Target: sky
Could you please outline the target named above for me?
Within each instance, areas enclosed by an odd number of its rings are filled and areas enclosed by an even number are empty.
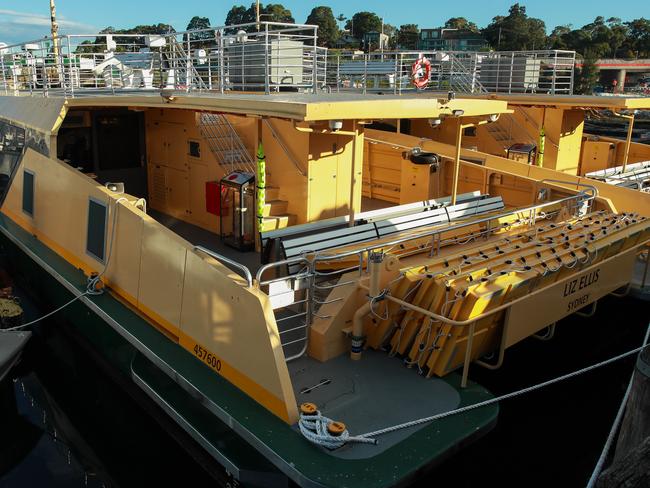
[[[57,16],[62,34],[94,33],[108,26],[127,28],[140,24],[170,23],[178,30],[184,30],[190,18],[196,15],[208,17],[213,26],[223,25],[226,14],[232,6],[242,4],[249,5],[252,1],[236,2],[221,0],[185,0],[179,1],[155,0],[57,0]],[[450,17],[463,16],[483,27],[488,24],[495,15],[505,15],[515,0],[465,0],[461,2],[452,2],[431,0],[423,1],[376,0],[372,2],[365,0],[276,0],[268,3],[281,3],[291,10],[297,22],[304,22],[313,7],[319,5],[330,6],[336,16],[342,14],[348,17],[359,11],[371,10],[384,17],[385,22],[397,26],[408,23],[415,23],[421,27],[439,27]],[[625,21],[644,16],[650,18],[650,4],[645,0],[545,0],[523,1],[519,4],[525,5],[529,16],[540,18],[546,22],[548,33],[557,25],[571,24],[576,28],[593,21],[596,16],[619,17]],[[36,39],[49,34],[49,0],[0,0],[0,41],[8,44]]]

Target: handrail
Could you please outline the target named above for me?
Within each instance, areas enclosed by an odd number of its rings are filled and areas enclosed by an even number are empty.
[[[438,235],[478,224],[495,220],[511,216],[520,213],[532,212],[545,207],[555,205],[575,199],[581,201],[585,198],[588,202],[597,196],[597,188],[585,184],[580,186],[585,186],[595,191],[595,195],[587,196],[584,191],[572,196],[556,200],[535,205],[481,218],[476,220],[472,220],[432,231],[431,230],[401,238],[392,241],[380,243],[376,243],[367,247],[333,255],[320,255],[316,254],[314,258],[314,262],[342,259],[350,256],[357,255],[382,247],[392,247],[413,240]],[[557,180],[559,182],[579,185],[576,183],[564,182]],[[556,180],[547,180],[545,181],[552,182]]]
[[[580,186],[592,190],[593,193],[591,199],[598,197],[599,193],[598,188],[592,185],[584,183],[580,183],[564,180],[546,178],[539,181],[539,183],[549,183],[564,184],[572,186]]]
[[[301,262],[308,264],[310,264],[310,260],[307,259],[307,258],[300,256],[295,257],[279,261],[275,261],[264,265],[259,268],[256,274],[255,279],[258,287],[269,284],[269,283],[277,280],[262,281],[263,273],[272,268],[287,265],[295,264]],[[295,278],[297,275],[292,275],[285,277],[288,279]]]
[[[202,252],[219,261],[229,265],[235,268],[239,271],[242,272],[247,282],[247,287],[252,288],[253,284],[253,280],[252,275],[250,271],[246,266],[213,251],[206,248],[202,246],[194,246],[193,250]]]
[[[525,295],[491,309],[476,316],[465,320],[460,321],[452,319],[412,304],[398,298],[394,297],[388,293],[384,295],[384,298],[412,311],[422,314],[437,321],[453,326],[466,327],[478,321],[510,307],[515,304],[517,304],[529,299],[533,296],[535,296],[546,290],[555,283],[552,283],[535,290]],[[618,254],[604,259],[598,263],[608,262],[620,256]],[[369,292],[369,286],[359,283],[359,288]],[[626,250],[626,252],[643,246],[638,244]],[[583,270],[593,265],[593,261],[590,260],[585,267],[581,268]]]
[[[274,138],[278,143],[281,148],[289,159],[293,164],[301,176],[306,177],[307,173],[302,168],[299,163],[293,155],[286,146],[280,135],[279,135],[270,121],[266,118],[262,119],[271,132]]]

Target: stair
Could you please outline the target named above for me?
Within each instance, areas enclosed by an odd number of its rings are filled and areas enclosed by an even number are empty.
[[[266,217],[277,215],[287,215],[287,209],[288,203],[289,202],[277,199],[267,200],[264,207],[264,211],[263,216]]]
[[[265,232],[285,228],[292,225],[296,224],[296,216],[292,214],[286,214],[282,215],[273,215],[263,218],[262,232]]]
[[[221,114],[205,113],[201,113],[199,117],[198,124],[199,129],[210,150],[219,164],[224,167],[226,172],[229,173],[235,170],[243,170],[255,174],[257,170],[256,163],[237,132],[225,116]]]
[[[265,196],[267,201],[280,200],[279,192],[279,188],[274,186],[271,186],[267,185],[265,189]]]

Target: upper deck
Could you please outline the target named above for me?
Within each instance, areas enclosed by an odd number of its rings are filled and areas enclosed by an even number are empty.
[[[0,90],[8,94],[22,93],[64,96],[68,98],[91,95],[119,94],[131,91],[181,90],[187,92],[262,92],[267,94],[287,91],[306,92],[357,92],[401,95],[420,91],[413,84],[413,66],[419,59],[426,58],[428,70],[425,88],[435,91],[453,91],[461,93],[535,93],[570,94],[573,90],[574,52],[557,50],[509,52],[404,51],[363,53],[358,51],[330,51],[318,45],[317,26],[268,22],[262,22],[162,34],[137,34],[106,33],[82,35],[65,35],[17,44],[0,49]]]

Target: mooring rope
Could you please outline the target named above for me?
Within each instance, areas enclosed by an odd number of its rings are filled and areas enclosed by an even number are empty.
[[[372,438],[392,432],[437,420],[450,416],[470,411],[508,399],[523,395],[542,388],[580,375],[599,368],[638,353],[647,347],[646,340],[644,340],[644,345],[600,362],[558,377],[506,394],[481,402],[445,412],[396,425],[359,435],[358,437],[367,438]]]
[[[86,290],[85,291],[54,310],[42,316],[27,323],[8,328],[0,329],[0,333],[24,329],[41,321],[48,318],[67,307],[76,301],[86,296],[96,296],[104,293],[104,289],[101,283],[101,278],[107,271],[111,260],[117,220],[119,203],[129,200],[125,197],[120,197],[114,202],[109,247],[107,257],[103,270],[100,273],[91,275],[87,280]]]
[[[587,488],[592,488],[594,487],[603,467],[610,449],[622,420],[626,405],[630,395],[633,383],[634,372],[630,378],[630,379],[625,393],[620,405],[606,441],[592,474],[587,484]],[[650,337],[650,325],[649,325],[643,341],[644,346],[641,348],[648,346],[648,340]]]

